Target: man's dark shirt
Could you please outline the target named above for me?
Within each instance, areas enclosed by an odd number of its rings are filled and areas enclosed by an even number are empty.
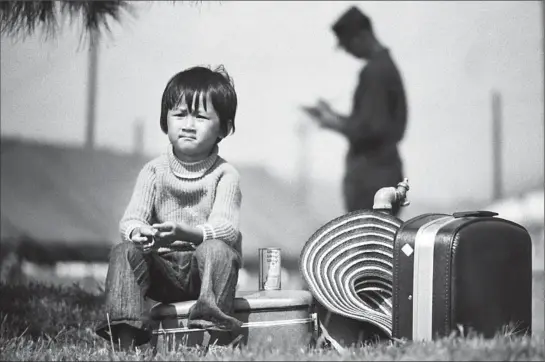
[[[346,173],[344,181],[344,191],[346,210],[372,209],[374,195],[379,188],[394,186],[403,178],[402,163],[398,153],[397,144],[404,136],[407,122],[407,103],[403,84],[400,74],[387,49],[384,49],[374,55],[360,72],[359,81],[353,99],[353,107],[351,115],[345,119],[343,131],[349,142],[349,149],[346,161]]]
[[[402,139],[405,131],[407,120],[407,109],[406,98],[402,80],[397,68],[390,55],[388,50],[384,49],[373,56],[360,73],[359,81],[353,97],[353,106],[351,115],[346,120],[345,133],[350,143],[350,152],[354,154],[364,153],[390,145],[394,145]]]

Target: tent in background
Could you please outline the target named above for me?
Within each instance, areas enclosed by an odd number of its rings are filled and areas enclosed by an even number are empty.
[[[89,152],[82,148],[41,144],[11,139],[1,139],[1,242],[16,241],[25,257],[31,260],[42,262],[51,262],[65,260],[106,261],[110,246],[119,240],[118,223],[130,198],[138,172],[150,158],[100,149]],[[275,178],[259,167],[237,167],[241,175],[241,186],[243,197],[241,220],[241,230],[243,234],[243,251],[245,263],[251,269],[257,262],[257,249],[261,247],[281,247],[286,263],[295,265],[302,247],[307,239],[323,222],[312,216],[311,212],[300,203],[294,187]]]

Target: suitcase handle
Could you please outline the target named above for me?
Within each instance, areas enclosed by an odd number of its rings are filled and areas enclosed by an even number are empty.
[[[497,214],[499,213],[488,211],[466,211],[462,212],[457,212],[453,213],[453,217],[458,218],[465,217],[469,217],[473,216],[478,217],[491,217],[499,215]]]

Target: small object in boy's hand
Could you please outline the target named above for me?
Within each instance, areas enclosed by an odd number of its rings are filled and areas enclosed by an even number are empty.
[[[181,242],[176,242],[176,248],[177,250],[190,251],[194,251],[196,248],[195,244],[192,243],[187,241],[179,241]]]
[[[154,237],[150,237],[150,241],[142,244],[142,249],[144,252],[148,252],[151,251],[152,248],[155,243],[155,239]]]

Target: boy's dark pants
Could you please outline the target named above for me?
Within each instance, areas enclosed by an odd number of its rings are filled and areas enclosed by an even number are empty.
[[[189,327],[199,328],[233,329],[241,326],[242,322],[232,317],[234,300],[239,269],[241,263],[240,256],[230,247],[221,240],[208,240],[198,245],[195,251],[178,251],[160,255],[154,252],[144,253],[132,243],[126,242],[115,245],[111,251],[106,283],[106,311],[109,315],[109,326],[106,319],[97,329],[95,333],[106,339],[110,339],[109,331],[111,330],[113,340],[117,341],[116,335],[120,328],[131,328],[135,346],[149,342],[151,336],[150,322],[148,318],[148,309],[145,302],[146,297],[158,302],[169,303],[190,300],[198,300],[189,312]]]

